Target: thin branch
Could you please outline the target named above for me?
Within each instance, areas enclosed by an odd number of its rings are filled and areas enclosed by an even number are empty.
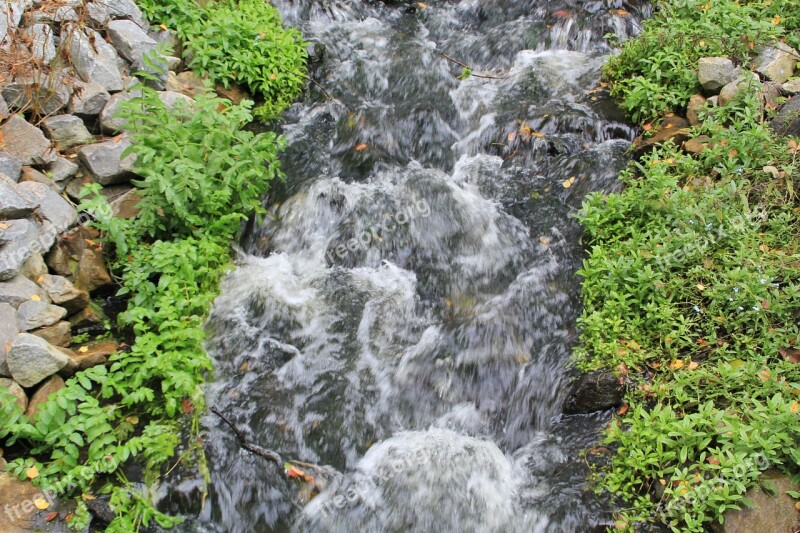
[[[284,462],[279,454],[273,451],[262,448],[247,441],[241,431],[215,407],[211,407],[210,411],[220,417],[234,432],[241,447],[255,454],[273,462],[283,468]]]
[[[450,56],[443,52],[436,52],[441,56],[446,59],[458,65],[470,70],[470,75],[475,77],[487,79],[495,79],[500,80],[507,79],[509,75],[501,76],[496,76],[485,74],[478,74],[474,72],[474,68]]]

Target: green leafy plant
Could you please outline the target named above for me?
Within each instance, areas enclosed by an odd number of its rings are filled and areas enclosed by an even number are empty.
[[[241,85],[261,99],[256,113],[261,120],[274,118],[298,96],[306,81],[305,69],[307,57],[306,44],[297,30],[283,27],[278,11],[266,2],[259,0],[242,0],[209,2],[203,7],[191,0],[181,0],[177,2],[158,0],[143,0],[141,4],[144,13],[153,21],[175,29],[186,44],[185,56],[191,69],[228,88],[234,83]]]
[[[622,193],[589,195],[580,214],[589,251],[581,270],[584,311],[579,321],[582,343],[574,352],[576,365],[585,370],[602,369],[617,373],[628,382],[627,409],[612,421],[604,441],[613,452],[608,465],[595,470],[596,487],[618,497],[623,506],[617,526],[632,531],[659,523],[675,531],[704,531],[710,521],[720,521],[724,512],[746,504],[744,495],[766,468],[776,468],[791,476],[799,471],[800,366],[793,352],[800,339],[800,230],[797,191],[797,140],[776,138],[764,120],[759,94],[745,90],[727,106],[704,108],[692,137],[706,136],[707,144],[699,154],[688,154],[669,142],[634,162],[620,175],[626,186]],[[686,85],[675,93],[675,104],[662,109],[633,91],[645,84],[636,81],[618,86],[620,96],[643,107],[639,120],[681,105],[695,89]],[[658,90],[679,85],[642,71],[647,63],[638,62],[630,70]],[[678,18],[671,21],[677,28],[707,15],[680,11],[694,2],[669,2]],[[738,18],[759,3],[750,1],[717,36],[723,43],[739,25]],[[649,25],[635,46],[658,41]],[[685,64],[693,51],[674,49]]]
[[[203,349],[203,322],[217,290],[218,281],[231,262],[230,244],[247,216],[264,212],[260,201],[271,180],[281,176],[277,156],[284,142],[273,133],[254,134],[242,129],[252,118],[249,100],[238,105],[204,92],[192,103],[168,109],[153,90],[141,85],[131,89],[139,94],[121,109],[133,143],[127,152],[135,154],[140,213],[131,219],[113,218],[98,184],[85,187],[80,209],[91,214],[113,252],[112,267],[122,280],[119,294],[129,296],[127,309],[119,315],[119,326],[136,334],[130,349],[111,355],[109,367],[100,366],[76,373],[61,391],[52,396],[30,420],[7,398],[0,400],[0,436],[8,445],[24,441],[30,453],[9,462],[9,470],[61,496],[108,494],[116,516],[107,531],[126,533],[153,522],[166,528],[180,521],[155,510],[148,492],[127,480],[120,467],[133,459],[144,467],[144,487],[157,487],[164,463],[174,456],[181,420],[187,418],[195,435],[205,405],[201,385],[211,372],[211,363]],[[191,454],[180,457],[207,475],[201,446],[190,443]],[[81,500],[70,524],[80,530],[91,518]]]

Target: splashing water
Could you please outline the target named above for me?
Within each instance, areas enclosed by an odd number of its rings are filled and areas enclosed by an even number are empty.
[[[586,470],[577,453],[596,439],[605,416],[560,417],[579,305],[580,228],[572,217],[588,192],[613,190],[633,132],[607,97],[593,90],[609,49],[602,36],[611,32],[624,39],[636,33],[648,8],[624,1],[535,0],[395,2],[285,0],[275,2],[288,24],[299,27],[316,48],[308,95],[287,112],[282,127],[289,144],[283,162],[287,184],[267,199],[272,216],[246,229],[238,268],[227,276],[208,322],[208,350],[216,365],[215,382],[208,387],[208,399],[241,427],[251,442],[303,461],[331,466],[338,472],[319,496],[304,505],[295,485],[263,459],[241,451],[233,435],[214,417],[205,418],[211,485],[205,507],[196,504],[197,481],[173,475],[163,495],[162,508],[187,515],[184,531],[585,531],[608,521],[608,508],[585,490]],[[468,77],[459,63],[472,67]]]

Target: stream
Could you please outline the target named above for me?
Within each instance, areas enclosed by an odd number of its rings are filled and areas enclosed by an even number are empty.
[[[613,522],[611,505],[586,490],[587,465],[580,451],[595,444],[609,415],[561,416],[580,307],[581,229],[574,216],[588,192],[618,190],[617,173],[628,161],[627,149],[635,133],[608,95],[595,89],[610,48],[603,35],[613,33],[623,39],[635,35],[650,8],[634,2],[606,0],[429,0],[424,3],[341,0],[276,0],[287,24],[300,28],[314,50],[309,88],[302,101],[286,112],[281,127],[288,143],[282,162],[287,181],[266,199],[271,214],[244,231],[237,268],[227,276],[209,317],[207,348],[215,364],[215,381],[207,387],[208,400],[240,427],[249,441],[291,458],[331,467],[331,483],[307,504],[298,484],[265,459],[241,450],[233,433],[213,414],[204,419],[204,437],[211,479],[207,501],[200,508],[197,479],[173,476],[163,492],[160,507],[188,518],[178,530],[228,533],[281,531],[392,532],[406,531],[487,532],[591,531]]]

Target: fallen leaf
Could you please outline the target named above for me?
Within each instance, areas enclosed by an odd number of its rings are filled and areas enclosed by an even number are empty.
[[[758,379],[765,382],[769,380],[771,377],[771,372],[767,369],[766,368],[759,371],[758,375]]]
[[[795,364],[800,363],[800,350],[793,348],[780,348],[779,351],[780,355],[788,362]]]
[[[34,294],[29,298],[33,301],[41,301],[41,297],[39,295],[35,294]]]
[[[46,499],[40,497],[33,500],[34,505],[37,509],[42,510],[46,509],[50,506]]]
[[[612,9],[610,12],[613,14],[623,16],[629,15],[631,13],[623,9]]]
[[[287,462],[284,465],[285,471],[285,475],[290,478],[297,479],[304,479],[307,474],[302,470]]]
[[[705,284],[699,283],[696,286],[696,288],[700,291],[704,291],[706,288]]]
[[[549,246],[551,242],[551,238],[547,236],[540,236],[539,241],[541,245],[545,246]]]
[[[800,402],[794,401],[790,407],[790,411],[793,413],[799,412],[798,411],[799,408],[800,410]]]
[[[720,460],[718,458],[711,456],[706,459],[706,461],[710,464],[718,465],[720,464]]]
[[[565,10],[557,10],[553,12],[554,16],[566,18],[570,18],[573,16],[572,15],[569,11]]]
[[[620,407],[617,414],[619,415],[623,415],[627,412],[628,408],[628,404],[627,403],[623,403]]]
[[[137,415],[132,415],[125,418],[125,421],[133,425],[135,425],[139,423],[139,419]]]
[[[59,514],[58,512],[51,512],[46,515],[45,515],[44,519],[46,522],[50,522],[57,518]]]
[[[574,183],[576,179],[575,176],[572,176],[566,180],[562,183],[563,187],[567,189],[571,187]]]
[[[695,362],[696,361],[691,361],[687,367],[690,370],[694,370],[699,367],[699,363]]]
[[[28,479],[33,479],[39,476],[39,474],[38,470],[36,466],[32,466],[27,470],[26,475]]]
[[[645,131],[650,131],[653,129],[653,125],[651,123],[647,123],[643,125],[642,128]]]
[[[765,310],[767,310],[770,308],[770,304],[769,301],[765,300],[763,300],[759,303],[761,303],[761,307]]]
[[[670,363],[670,368],[674,370],[682,369],[685,365],[684,361],[680,360],[675,360]]]
[[[781,23],[781,19],[780,15],[777,15],[771,19],[771,24],[776,26],[780,24]]]
[[[428,5],[426,3],[422,2],[418,2],[417,5],[420,9],[427,9],[428,7]]]
[[[622,376],[627,376],[628,374],[628,370],[627,366],[623,363],[621,363],[617,368]]]
[[[193,404],[189,399],[186,399],[182,401],[181,406],[184,413],[187,414],[191,413],[195,410],[195,406]]]
[[[84,493],[81,496],[81,498],[85,501],[89,501],[94,500],[97,498],[94,496],[90,494]]]
[[[361,151],[365,150],[368,146],[367,144],[362,144],[364,143],[357,145],[355,148],[356,151]]]
[[[248,361],[245,361],[245,362],[241,364],[238,370],[240,371],[238,372],[246,372],[249,370],[250,366]]]
[[[82,353],[86,353],[89,350],[87,346],[81,346],[78,350],[78,352]]]
[[[508,134],[507,138],[509,142],[513,142],[516,138],[516,132],[513,131]]]

